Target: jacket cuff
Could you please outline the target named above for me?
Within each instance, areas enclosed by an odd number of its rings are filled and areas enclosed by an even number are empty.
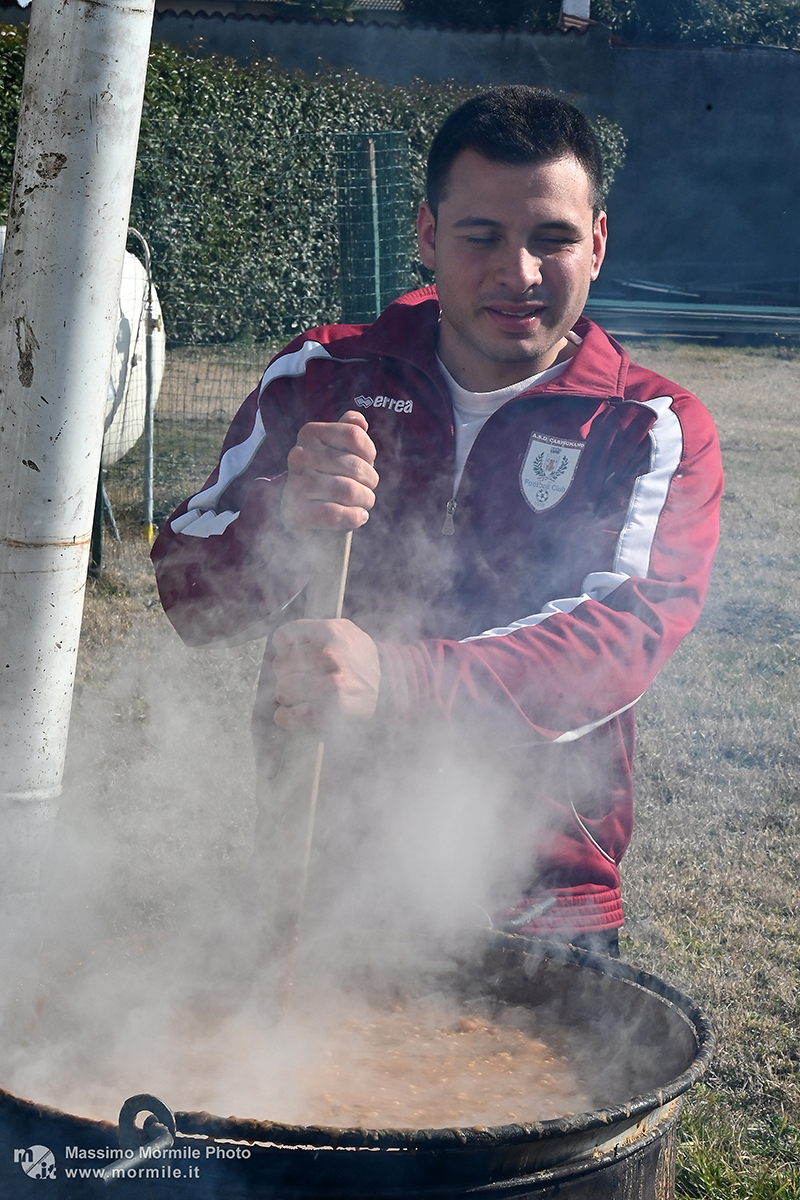
[[[377,643],[380,662],[381,674],[377,714],[385,719],[414,717],[430,706],[432,698],[429,676],[425,668],[425,660],[421,649],[414,645],[403,645],[388,643]]]
[[[621,927],[624,921],[620,889],[594,884],[586,884],[577,886],[549,889],[549,895],[556,899],[556,904],[544,913],[525,924],[516,926],[514,932],[518,934],[553,938],[568,941],[574,936],[605,931]],[[505,910],[497,916],[502,921],[523,912],[530,903],[530,899],[526,898],[513,908]]]

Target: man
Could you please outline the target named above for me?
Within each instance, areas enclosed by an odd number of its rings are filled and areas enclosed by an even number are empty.
[[[451,114],[433,142],[418,227],[421,262],[435,272],[436,285],[400,298],[370,327],[327,326],[298,338],[275,359],[232,423],[217,471],[163,528],[153,553],[164,605],[178,631],[192,644],[254,635],[276,625],[255,711],[256,742],[263,748],[279,730],[350,728],[369,746],[358,770],[378,772],[387,755],[408,758],[423,731],[491,766],[509,804],[507,836],[515,893],[503,899],[518,928],[615,952],[622,918],[618,866],[632,834],[633,705],[698,617],[717,540],[721,472],[716,435],[707,412],[683,389],[630,362],[623,349],[580,314],[603,261],[607,237],[600,150],[583,114],[543,90],[511,85],[486,91]],[[293,619],[306,578],[314,530],[355,530],[345,620],[320,623]]]

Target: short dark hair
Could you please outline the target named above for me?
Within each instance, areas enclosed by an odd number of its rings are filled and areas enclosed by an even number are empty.
[[[599,144],[588,120],[577,108],[555,96],[546,89],[524,85],[506,85],[489,89],[468,100],[449,115],[435,137],[429,154],[427,170],[427,199],[435,218],[445,189],[450,168],[461,150],[471,149],[492,161],[511,164],[519,164],[554,161],[572,155],[585,170],[589,180],[590,198],[595,218],[603,205],[605,197],[603,163]]]

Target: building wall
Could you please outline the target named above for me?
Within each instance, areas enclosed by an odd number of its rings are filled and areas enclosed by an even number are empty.
[[[351,68],[389,84],[406,84],[418,77],[437,82],[452,78],[483,85],[511,82],[545,85],[578,104],[591,116],[602,114],[620,123],[628,138],[627,160],[612,189],[609,206],[610,246],[601,281],[603,292],[617,279],[647,279],[693,290],[780,280],[800,292],[800,119],[800,52],[762,47],[658,48],[611,46],[608,31],[597,25],[584,34],[483,33],[376,23],[293,22],[242,15],[203,15],[157,10],[153,38],[199,52],[231,55],[243,63],[254,55],[275,57],[284,65],[313,73],[322,67]],[[171,0],[158,0],[160,10]]]

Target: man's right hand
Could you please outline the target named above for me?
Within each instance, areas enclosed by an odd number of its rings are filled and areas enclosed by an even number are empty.
[[[295,534],[315,530],[345,531],[358,528],[366,523],[375,501],[375,491],[379,477],[374,468],[376,449],[368,434],[368,426],[363,414],[349,410],[335,423],[310,422],[300,429],[296,444],[288,454],[288,475],[283,496],[281,514],[284,525]]]

